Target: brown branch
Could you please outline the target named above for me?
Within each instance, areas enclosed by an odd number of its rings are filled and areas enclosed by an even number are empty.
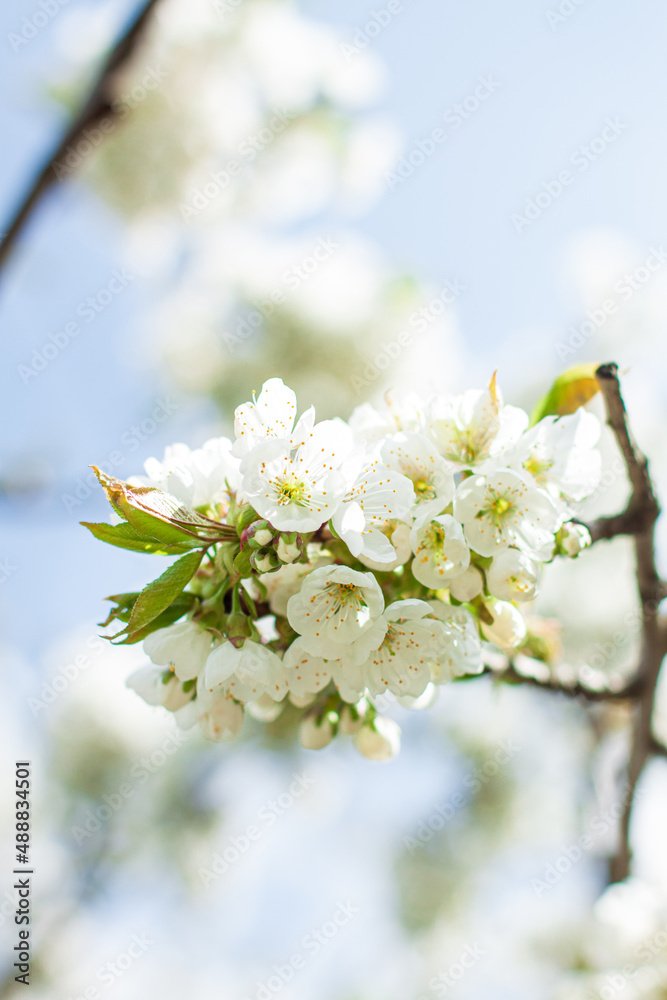
[[[667,757],[667,745],[660,741],[656,737],[652,736],[650,742],[650,752],[652,756]]]
[[[642,690],[643,682],[642,677],[636,677],[621,688],[592,688],[578,679],[570,683],[553,676],[543,679],[520,671],[513,662],[509,661],[507,666],[500,670],[487,667],[479,676],[491,676],[500,682],[535,687],[553,693],[562,694],[572,698],[579,697],[588,702],[617,701],[631,700],[637,697]]]
[[[593,538],[609,538],[620,532],[631,535],[634,540],[638,594],[642,613],[642,642],[637,677],[641,682],[637,694],[627,775],[628,792],[620,825],[620,838],[617,851],[610,864],[611,881],[620,881],[628,876],[631,863],[630,826],[637,787],[647,761],[656,748],[652,730],[652,720],[656,687],[661,666],[667,651],[667,639],[665,627],[657,613],[658,605],[665,595],[665,583],[660,579],[655,562],[654,533],[660,507],[651,482],[647,460],[637,445],[628,426],[627,414],[621,393],[617,365],[605,364],[596,369],[596,377],[604,399],[608,425],[612,430],[622,454],[631,486],[631,495],[625,511],[619,517],[602,519],[590,527]]]
[[[0,269],[7,262],[16,243],[37,204],[58,178],[58,163],[83,136],[85,130],[97,125],[105,118],[111,121],[119,114],[114,102],[113,77],[131,55],[158,0],[146,0],[134,19],[112,49],[100,69],[87,99],[71,123],[54,151],[36,176],[11,220],[0,245]]]
[[[621,395],[617,364],[610,363],[599,366],[595,374],[604,399],[608,425],[613,432],[622,454],[631,485],[631,495],[625,510],[618,515],[601,518],[589,525],[593,541],[612,538],[621,535],[637,535],[651,532],[660,512],[660,506],[654,492],[649,472],[648,461],[635,442],[627,421],[627,412]],[[643,567],[637,566],[639,570],[651,564],[650,577],[657,579],[653,557]]]

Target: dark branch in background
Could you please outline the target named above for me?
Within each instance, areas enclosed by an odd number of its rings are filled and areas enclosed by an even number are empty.
[[[655,561],[654,527],[660,514],[660,507],[651,482],[647,460],[638,447],[630,431],[615,363],[599,366],[596,375],[604,399],[608,424],[614,434],[624,460],[631,486],[631,496],[625,511],[618,518],[602,519],[590,527],[593,539],[609,538],[619,533],[632,535],[634,542],[638,594],[642,613],[642,641],[637,675],[641,680],[641,688],[635,703],[631,747],[627,773],[627,787],[618,848],[610,867],[611,881],[620,881],[628,876],[631,864],[630,827],[637,787],[647,761],[655,751],[652,723],[657,681],[662,663],[667,651],[667,627],[657,612],[660,601],[666,596],[667,588],[658,573]]]
[[[56,165],[82,137],[85,129],[93,127],[104,118],[113,119],[118,115],[114,106],[113,77],[131,55],[152,11],[160,0],[147,0],[114,46],[101,67],[86,100],[46,163],[36,177],[10,223],[0,244],[0,269],[6,263],[18,239],[38,202],[57,179]]]
[[[621,688],[605,687],[595,688],[587,685],[579,679],[569,682],[553,676],[543,678],[522,672],[514,662],[508,661],[507,666],[499,670],[486,667],[484,673],[493,677],[500,682],[525,686],[531,686],[570,697],[580,698],[585,702],[626,701],[636,698],[641,691],[644,683],[640,677],[636,677]]]
[[[519,662],[507,661],[507,665],[484,671],[502,682],[527,685],[581,699],[588,702],[625,701],[632,707],[633,716],[631,745],[627,771],[627,781],[623,796],[624,809],[620,824],[618,849],[610,862],[610,881],[621,881],[629,875],[632,858],[630,847],[630,829],[637,788],[645,767],[651,756],[667,757],[667,746],[654,736],[652,726],[656,688],[661,667],[667,652],[667,619],[659,614],[659,605],[667,596],[667,583],[660,578],[656,567],[654,538],[656,522],[661,512],[649,473],[648,461],[635,442],[629,427],[616,364],[604,364],[595,373],[604,400],[607,420],[621,451],[631,486],[631,494],[625,510],[618,515],[602,518],[588,525],[593,542],[625,535],[634,538],[637,586],[641,610],[641,648],[637,668],[631,680],[621,688],[592,688],[579,679],[571,682],[554,674],[542,677],[523,673],[519,668]]]

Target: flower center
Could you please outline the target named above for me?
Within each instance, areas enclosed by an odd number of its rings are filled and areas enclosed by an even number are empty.
[[[398,638],[398,634],[394,625],[389,624],[387,631],[385,634],[382,644],[382,648],[391,656],[395,656],[396,652],[394,646]]]
[[[334,601],[331,610],[334,617],[345,617],[348,608],[352,609],[357,625],[364,626],[370,618],[370,613],[362,590],[356,585],[352,583],[345,584],[339,583],[332,583],[326,589],[327,595]]]
[[[429,478],[425,477],[413,479],[413,484],[416,496],[418,500],[429,500],[434,498],[436,494],[432,483]]]
[[[523,464],[524,469],[530,474],[539,482],[549,470],[552,466],[553,462],[547,459],[541,460],[535,452]]]
[[[500,526],[512,516],[515,508],[512,500],[505,495],[501,494],[491,493],[489,499],[488,506],[484,509],[479,511],[476,516],[480,518],[488,517],[496,526]]]
[[[274,485],[276,489],[276,502],[281,505],[296,504],[300,506],[306,506],[308,498],[307,487],[302,481],[294,480],[284,480],[280,481],[276,481]]]

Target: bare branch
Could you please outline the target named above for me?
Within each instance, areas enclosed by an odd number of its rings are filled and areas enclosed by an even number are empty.
[[[622,454],[630,481],[632,491],[626,510],[618,515],[599,519],[588,526],[593,540],[609,539],[618,535],[637,535],[651,530],[660,513],[660,506],[654,492],[649,472],[648,461],[635,442],[627,421],[627,412],[621,394],[617,364],[609,363],[600,366],[595,373],[604,399],[607,417],[607,423],[613,432]],[[648,571],[652,587],[658,578],[653,558],[642,568]]]
[[[7,261],[16,243],[39,200],[58,178],[56,165],[81,138],[85,129],[94,126],[104,118],[113,119],[117,116],[112,86],[114,76],[131,55],[142,32],[158,0],[146,0],[135,17],[109,54],[100,69],[87,99],[63,136],[57,147],[36,176],[8,226],[0,246],[0,269]]]
[[[553,693],[562,694],[572,698],[581,698],[588,702],[619,701],[631,700],[637,697],[642,689],[643,681],[641,677],[636,677],[621,688],[605,687],[595,688],[588,685],[578,679],[570,682],[552,675],[541,677],[521,671],[514,662],[508,661],[507,666],[500,670],[487,667],[480,676],[491,676],[500,682],[535,687]]]
[[[652,756],[665,757],[667,758],[667,745],[666,745],[655,737],[652,737],[650,743],[650,752]]]
[[[634,539],[638,593],[642,612],[642,644],[637,676],[641,683],[638,691],[630,755],[627,772],[628,793],[620,827],[620,843],[610,866],[611,881],[620,881],[628,876],[631,863],[630,826],[636,789],[648,759],[656,749],[651,727],[657,681],[667,647],[664,625],[656,611],[665,594],[665,585],[658,574],[655,561],[654,532],[660,509],[650,477],[647,459],[639,449],[630,431],[615,364],[604,364],[597,369],[596,375],[605,403],[607,420],[622,453],[632,490],[626,510],[618,518],[604,519],[591,526],[593,538],[609,538],[618,533],[612,529],[622,526],[622,533],[632,535]]]

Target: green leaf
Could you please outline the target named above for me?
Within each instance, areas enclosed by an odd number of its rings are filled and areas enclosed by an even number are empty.
[[[126,631],[131,638],[169,608],[193,577],[201,562],[203,554],[200,550],[183,556],[174,563],[157,579],[144,588],[134,604]]]
[[[166,627],[176,622],[195,607],[198,601],[197,596],[184,590],[171,605],[155,618],[142,628],[128,634],[125,638],[113,643],[114,645],[129,644],[134,644],[142,641],[153,632]],[[110,637],[114,640],[125,633],[120,632],[118,636]],[[123,620],[128,620],[129,616]]]
[[[151,632],[172,624],[194,609],[199,601],[197,595],[184,590],[168,607],[142,630],[145,634],[137,633],[137,637],[125,641],[138,642]],[[106,627],[115,619],[128,623],[130,619],[134,605],[140,594],[137,592],[112,596],[105,599],[115,602],[117,606],[113,608],[105,621],[100,623],[102,627]]]
[[[100,623],[100,627],[106,627],[115,619],[125,622],[129,621],[134,604],[139,596],[139,592],[133,592],[124,594],[109,596],[106,600],[115,602],[116,606],[110,612],[106,620]]]
[[[596,363],[586,363],[572,367],[556,378],[547,394],[542,398],[533,411],[530,422],[532,426],[545,417],[551,415],[563,416],[574,413],[578,408],[586,404],[600,389],[594,373],[600,365]]]
[[[169,544],[175,544],[193,548],[205,544],[210,545],[227,537],[236,537],[235,528],[211,519],[188,507],[171,495],[153,487],[137,487],[108,476],[92,466],[113,508],[141,535]]]
[[[137,531],[132,525],[126,522],[116,525],[101,523],[80,522],[83,526],[87,527],[96,538],[109,544],[128,550],[153,554],[174,555],[189,551],[192,547],[189,539],[184,543],[170,543],[158,541]]]

